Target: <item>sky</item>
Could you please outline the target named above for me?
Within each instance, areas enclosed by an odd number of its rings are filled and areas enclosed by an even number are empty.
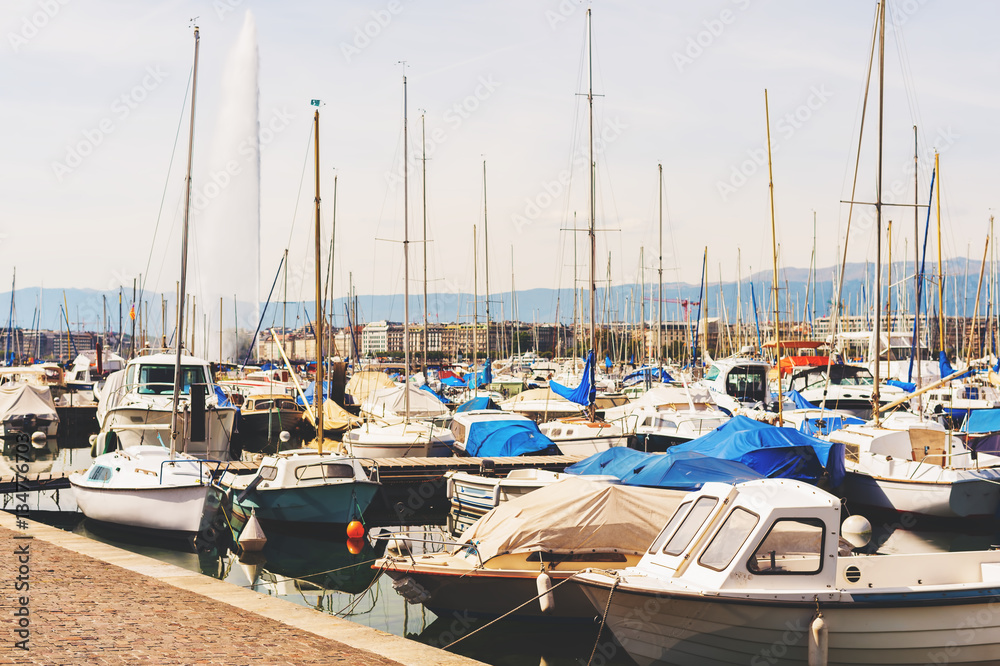
[[[597,280],[619,283],[655,282],[662,182],[664,281],[699,282],[706,246],[710,278],[728,281],[772,265],[764,89],[769,101],[776,227],[781,266],[809,267],[816,225],[818,267],[832,267],[842,251],[852,184],[876,3],[739,0],[645,2],[548,0],[462,3],[421,0],[263,2],[259,0],[7,0],[0,11],[0,128],[0,280],[17,270],[17,286],[117,288],[142,273],[148,291],[172,293],[177,280],[194,18],[202,33],[194,153],[194,187],[226,178],[210,168],[212,141],[232,120],[224,91],[225,66],[250,13],[256,26],[259,58],[260,252],[250,236],[257,222],[236,214],[224,243],[192,221],[191,293],[209,292],[211,272],[259,262],[259,285],[247,285],[241,299],[267,295],[286,247],[289,252],[288,300],[310,299],[313,281],[313,99],[321,100],[320,169],[325,265],[336,200],[334,292],[343,296],[350,278],[359,294],[403,292],[403,73],[407,78],[410,240],[423,239],[423,170],[425,166],[430,292],[473,291],[473,225],[479,237],[478,290],[485,289],[484,238],[488,233],[490,290],[528,289],[572,286],[575,242],[579,278],[587,276],[587,234],[568,231],[588,222],[586,9],[592,8]],[[995,156],[1000,153],[997,26],[1000,6],[986,1],[891,0],[885,53],[884,200],[912,203],[914,125],[919,126],[919,200],[927,203],[933,150],[940,151],[943,256],[981,256],[997,191]],[[875,87],[870,96],[855,200],[874,201],[877,116]],[[858,206],[849,244],[849,261],[876,260],[872,206]],[[913,255],[913,207],[888,207],[894,261]],[[410,247],[411,292],[421,289],[423,243]],[[422,115],[426,133],[426,162],[420,160]]]

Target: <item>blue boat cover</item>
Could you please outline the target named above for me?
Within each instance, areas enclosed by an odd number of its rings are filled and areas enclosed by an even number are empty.
[[[812,482],[818,480],[825,472],[829,475],[831,484],[836,488],[843,480],[845,475],[844,462],[844,444],[824,441],[804,434],[795,429],[768,425],[743,416],[736,416],[709,434],[671,448],[672,452],[694,451],[716,458],[740,462],[769,478],[789,478]]]
[[[442,403],[447,404],[447,401],[439,395],[432,390],[428,385],[424,384],[425,385],[420,386],[420,389],[425,391],[432,395],[436,398]]]
[[[819,407],[807,400],[796,390],[790,390],[784,394],[795,403],[797,409],[818,409]]]
[[[962,427],[962,431],[973,434],[979,434],[1000,432],[1000,409],[975,409],[970,411],[969,415]]]
[[[440,382],[446,386],[454,388],[465,387],[466,385],[462,380],[456,377],[450,376],[445,377],[441,377]]]
[[[707,482],[720,482],[734,484],[764,478],[761,474],[740,462],[718,459],[692,451],[677,451],[670,449],[664,455],[652,454],[653,459],[641,469],[622,479],[623,484],[638,486],[668,488],[680,490],[698,490]]]
[[[470,425],[465,447],[466,453],[474,457],[501,457],[548,453],[551,448],[556,455],[559,450],[552,441],[541,433],[534,422],[521,420],[489,420],[476,422]]]
[[[303,401],[302,395],[297,395],[296,402],[300,405],[310,404],[311,405],[315,403],[315,381],[312,381],[303,391],[307,403]],[[323,400],[325,401],[329,396],[332,389],[332,381],[324,381],[324,391]]]
[[[570,388],[553,381],[549,381],[549,388],[558,395],[576,404],[587,406],[592,404],[596,396],[596,390],[592,381],[593,375],[594,353],[592,349],[587,356],[585,366],[580,384],[574,388]]]
[[[221,407],[232,407],[233,405],[229,398],[220,386],[216,385],[214,387],[214,393],[216,397],[218,406]]]
[[[630,386],[645,381],[647,377],[654,381],[659,381],[665,383],[674,381],[672,377],[662,368],[654,368],[646,366],[634,371],[626,375],[622,382],[622,386]]]
[[[909,393],[914,392],[917,388],[915,383],[909,382],[905,382],[898,380],[887,380],[885,383],[890,386],[893,386],[901,389]]]
[[[647,453],[626,447],[613,447],[606,450],[592,455],[568,467],[564,471],[571,474],[582,475],[611,475],[619,478],[645,466],[654,454]]]
[[[479,410],[495,409],[497,410],[501,409],[499,405],[488,396],[479,396],[468,401],[456,408],[455,413]]]
[[[740,462],[716,459],[696,452],[675,452],[671,448],[664,454],[647,453],[624,447],[614,447],[606,451],[595,454],[567,468],[566,473],[585,475],[610,475],[620,478],[624,484],[685,490],[698,490],[704,483],[715,481],[734,484],[764,477]]]
[[[804,419],[798,431],[810,436],[817,435],[826,435],[834,431],[842,429],[847,425],[858,424],[864,424],[865,420],[850,416],[831,416],[823,418],[810,418]]]
[[[943,349],[939,354],[939,368],[941,379],[951,375],[955,372],[948,359],[947,354]],[[955,378],[959,379],[963,378],[972,374],[971,370]]]
[[[493,380],[492,375],[491,360],[487,358],[485,362],[485,367],[483,371],[472,373],[466,377],[466,386],[470,388],[478,388],[481,386],[490,384]]]

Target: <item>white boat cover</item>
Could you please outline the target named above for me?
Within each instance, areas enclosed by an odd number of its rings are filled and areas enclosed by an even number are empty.
[[[566,411],[583,410],[581,406],[567,400],[548,388],[535,388],[522,391],[509,399],[500,404],[503,409],[516,411],[526,403],[543,403],[551,407],[551,411]]]
[[[355,399],[356,404],[360,404],[368,401],[372,394],[379,390],[395,386],[394,382],[383,372],[371,371],[363,371],[354,373],[346,385],[345,392],[350,395]]]
[[[110,374],[105,381],[103,385],[95,392],[98,398],[97,417],[99,423],[103,425],[105,415],[116,407],[122,398],[125,379],[125,370],[119,370]]]
[[[616,420],[640,411],[645,407],[655,409],[667,405],[676,405],[678,409],[687,410],[692,404],[705,410],[705,406],[717,407],[709,388],[691,386],[689,388],[659,385],[652,388],[637,399],[629,403],[605,411],[605,419],[610,420]]]
[[[464,544],[475,542],[482,562],[501,554],[539,551],[564,554],[583,551],[640,554],[646,550],[677,508],[687,492],[670,490],[627,486],[579,478],[567,478],[507,502],[488,512],[465,532],[459,540]]]
[[[361,406],[361,412],[377,417],[390,420],[401,419],[408,417],[412,419],[426,419],[447,416],[449,412],[447,406],[434,395],[410,383],[405,389],[401,386],[394,386],[376,391]],[[404,390],[409,392],[409,411],[406,410]]]
[[[23,383],[3,385],[0,389],[0,420],[5,421],[13,417],[31,414],[43,419],[54,421],[59,420],[49,387],[40,387]]]

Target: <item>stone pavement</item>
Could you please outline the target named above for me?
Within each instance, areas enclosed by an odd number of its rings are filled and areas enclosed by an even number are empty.
[[[15,529],[14,516],[0,511],[0,664],[217,664],[231,666],[241,664],[359,664],[379,666],[398,664],[478,664],[468,659],[261,594],[35,522],[26,530]],[[23,629],[23,604],[27,601],[28,651],[17,647]],[[26,565],[29,590],[15,589]],[[14,538],[28,534],[32,539]]]

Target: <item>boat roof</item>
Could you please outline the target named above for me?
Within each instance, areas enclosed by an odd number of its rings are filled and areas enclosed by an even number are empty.
[[[161,365],[165,364],[172,365],[176,362],[176,354],[170,353],[156,353],[143,356],[139,356],[134,358],[129,361],[129,365],[137,364]],[[181,365],[208,365],[208,362],[203,359],[181,353]]]

